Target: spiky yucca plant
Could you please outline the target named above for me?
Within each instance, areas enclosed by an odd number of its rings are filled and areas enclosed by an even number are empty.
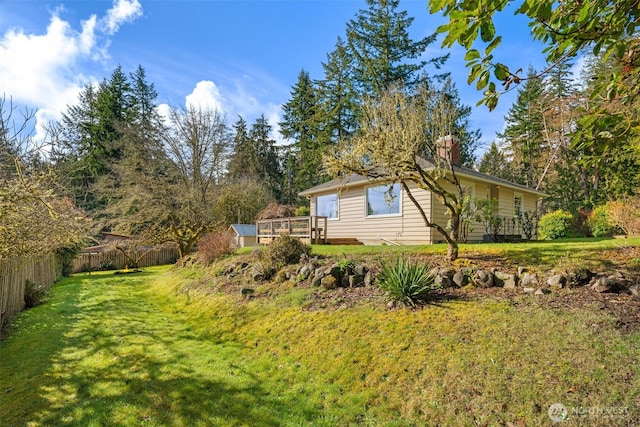
[[[377,278],[379,285],[388,295],[390,299],[413,307],[418,303],[426,299],[430,291],[436,287],[435,282],[436,271],[428,264],[413,263],[402,258],[398,258],[397,262],[390,265],[382,262],[382,269]]]

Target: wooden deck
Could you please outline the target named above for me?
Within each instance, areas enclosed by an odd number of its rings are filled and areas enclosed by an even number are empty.
[[[301,217],[296,217],[261,220],[256,220],[256,230],[257,242],[260,244],[266,244],[281,235],[288,235],[299,238],[304,242],[310,244],[326,244],[327,217],[323,216],[305,216]]]

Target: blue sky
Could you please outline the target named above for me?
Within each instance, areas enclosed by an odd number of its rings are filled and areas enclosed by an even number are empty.
[[[108,77],[117,65],[122,65],[125,72],[133,72],[139,64],[146,70],[149,81],[156,85],[159,103],[179,107],[192,103],[218,108],[226,114],[231,124],[241,114],[250,124],[262,113],[276,129],[274,137],[280,141],[276,123],[281,120],[281,105],[288,101],[300,71],[305,68],[313,79],[323,78],[322,63],[334,48],[338,36],[344,38],[347,22],[366,6],[365,0],[183,0],[61,0],[57,2],[41,0],[0,0],[0,94],[12,97],[15,104],[30,106],[38,110],[38,118],[41,122],[58,118],[67,105],[76,103],[78,91],[87,83]],[[514,98],[515,91],[504,97],[496,111],[490,112],[484,107],[474,107],[482,95],[467,85],[462,48],[453,48],[450,59],[443,69],[451,73],[464,103],[473,107],[472,127],[481,129],[483,149],[495,138],[495,133],[502,130],[505,115]],[[512,66],[526,69],[529,64],[542,68],[541,46],[532,43],[525,22],[510,15],[497,22],[498,32],[503,34],[504,41],[498,53]],[[410,31],[414,40],[431,34],[443,20],[427,12],[427,0],[400,0],[400,7],[415,19]],[[444,52],[437,40],[425,55],[429,58]]]

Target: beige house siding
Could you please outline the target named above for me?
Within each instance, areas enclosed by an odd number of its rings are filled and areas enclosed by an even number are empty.
[[[328,189],[319,189],[315,192],[307,192],[310,202],[311,215],[317,215],[316,204],[317,197],[332,194],[339,194],[338,218],[327,220],[327,239],[355,238],[366,244],[382,244],[388,242],[396,242],[406,244],[426,244],[443,242],[444,239],[439,232],[426,226],[419,212],[407,195],[402,191],[400,214],[396,215],[373,217],[366,216],[366,188],[377,184],[361,181],[344,186],[338,191],[335,186]],[[520,188],[516,185],[492,181],[488,178],[476,177],[469,174],[458,177],[463,186],[468,187],[473,201],[485,199],[497,198],[499,203],[499,216],[513,218],[515,211],[514,201],[516,195],[522,198],[522,212],[535,212],[542,193]],[[433,222],[446,228],[449,218],[443,205],[428,191],[420,189],[414,184],[409,184],[415,198],[419,201],[427,216]],[[476,220],[474,214],[467,232],[466,242],[481,242],[486,240],[484,223]],[[443,182],[448,191],[455,192],[453,185]]]
[[[471,197],[473,201],[488,198],[491,194],[491,185],[481,182],[477,182],[470,179],[461,179],[461,185],[472,188]],[[477,222],[474,214],[467,228],[466,242],[482,242],[485,232],[484,224],[480,221]],[[446,211],[446,207],[435,197],[433,199],[433,210],[434,214],[433,219],[434,222],[446,228],[449,218]],[[434,230],[434,243],[439,243],[445,241],[441,234]],[[442,183],[447,191],[456,192],[454,185],[447,183]],[[461,241],[464,240],[461,236]]]
[[[425,226],[421,215],[405,192],[401,189],[401,211],[400,215],[378,216],[366,216],[366,188],[376,184],[368,184],[344,188],[338,192],[339,198],[338,219],[327,219],[327,238],[356,238],[365,244],[382,244],[388,241],[406,244],[431,244],[431,229]],[[429,192],[409,186],[413,189],[412,193],[424,208],[426,215],[430,216],[431,196]],[[310,208],[312,215],[316,215],[316,197],[336,193],[335,191],[325,191],[311,197]]]

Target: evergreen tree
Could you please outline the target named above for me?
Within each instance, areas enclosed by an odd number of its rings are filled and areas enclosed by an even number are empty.
[[[430,60],[419,59],[424,53],[429,45],[435,41],[436,34],[414,41],[409,35],[408,30],[414,19],[407,16],[407,12],[398,10],[399,0],[367,0],[368,9],[359,10],[356,17],[347,23],[347,40],[348,52],[353,58],[353,64],[352,73],[354,85],[360,95],[378,95],[393,85],[402,84],[410,88],[419,82],[420,75],[426,65],[430,63],[438,67],[446,60],[447,56],[440,56]]]
[[[576,205],[589,207],[628,195],[638,194],[640,186],[640,121],[640,101],[631,102],[613,101],[601,95],[593,96],[599,83],[605,76],[615,72],[617,66],[613,59],[601,57],[589,57],[581,79],[585,83],[575,108],[580,116],[575,121],[575,128],[571,133],[572,143],[570,147],[571,157],[570,169],[573,173],[574,185],[582,191]],[[561,188],[557,188],[560,195]]]
[[[247,123],[240,115],[233,127],[235,131],[233,142],[233,147],[228,166],[228,177],[233,182],[244,179],[252,179],[257,178],[259,171],[259,167],[257,154],[257,150],[249,136]]]
[[[135,72],[130,74],[132,106],[134,118],[134,122],[140,126],[140,128],[146,131],[153,131],[157,126],[158,114],[156,110],[157,104],[157,92],[154,84],[147,81],[146,72],[142,66],[138,66]]]
[[[517,98],[505,117],[506,123],[505,131],[499,135],[504,141],[505,152],[511,163],[513,168],[512,172],[514,181],[532,188],[537,185],[544,170],[544,166],[540,149],[544,144],[544,107],[542,103],[542,97],[544,88],[542,80],[536,77],[536,72],[531,66],[528,71],[528,78],[523,86],[519,89]]]
[[[298,80],[291,93],[291,98],[283,107],[283,120],[280,124],[280,133],[292,143],[285,160],[287,173],[283,187],[289,193],[286,198],[292,204],[297,204],[297,193],[318,184],[323,180],[322,167],[322,156],[324,149],[320,139],[320,130],[318,125],[319,111],[315,89],[307,71],[302,70],[299,75]]]
[[[494,141],[487,152],[485,152],[478,167],[479,172],[499,178],[510,180],[512,179],[510,167],[505,155],[501,151],[495,141]]]
[[[334,146],[339,140],[347,138],[355,132],[359,125],[357,115],[359,104],[352,84],[353,58],[348,52],[348,48],[342,39],[338,38],[335,50],[327,55],[327,62],[322,64],[324,71],[324,79],[317,81],[319,112],[319,122],[322,130],[320,137],[324,146]]]
[[[267,121],[263,114],[261,115],[252,126],[249,132],[249,138],[254,146],[257,160],[257,171],[258,178],[262,180],[273,194],[278,201],[281,201],[282,193],[282,176],[281,165],[278,150],[275,145],[275,141],[270,137],[272,128]]]

